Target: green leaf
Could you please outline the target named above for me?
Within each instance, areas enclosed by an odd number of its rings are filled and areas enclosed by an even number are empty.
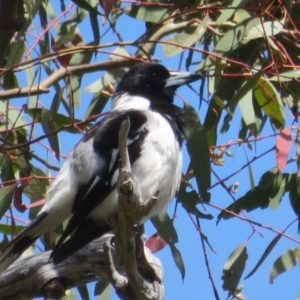
[[[214,98],[210,101],[206,116],[205,115],[204,126],[207,133],[207,137],[209,144],[210,148],[211,147],[216,145],[217,137],[217,127],[220,120],[220,119],[224,105],[223,101],[218,97],[212,97]]]
[[[93,83],[85,89],[85,92],[93,92],[94,94],[86,113],[85,116],[88,117],[95,114],[99,114],[103,109],[109,99],[110,98],[103,94],[102,93],[103,90],[110,90],[109,86],[113,86],[119,83],[124,74],[128,71],[129,67],[123,67],[125,68],[120,68],[112,70],[108,70],[104,75],[104,76]],[[123,47],[117,47],[114,51],[110,58],[112,60],[117,58],[117,55],[130,56],[127,50]]]
[[[53,118],[55,119],[57,111],[58,111],[63,95],[63,93],[64,89],[60,87],[59,86],[54,96],[52,101],[50,110],[52,113]]]
[[[299,263],[300,257],[300,248],[291,248],[280,256],[275,262],[272,267],[269,279],[269,283],[273,284],[275,279],[281,274],[289,270],[294,267]]]
[[[230,255],[224,266],[222,275],[223,285],[223,290],[227,291],[231,294],[229,295],[234,295],[236,291],[238,285],[245,268],[245,267],[248,257],[247,249],[245,244],[242,244],[242,245],[235,249]]]
[[[280,76],[274,76],[268,79],[271,81],[277,81],[286,82],[291,81],[300,77],[300,70],[290,70],[292,71],[287,71],[280,74],[278,75]]]
[[[253,269],[245,278],[246,279],[252,276],[258,269],[274,248],[279,241],[282,236],[282,232],[275,237],[267,247],[263,254],[259,260],[258,262]]]
[[[289,188],[290,190],[289,197],[292,208],[297,216],[299,217],[300,213],[300,178],[296,175],[298,174],[293,174],[289,183]],[[300,230],[300,222],[299,220],[298,227],[298,233]]]
[[[277,168],[273,168],[263,174],[258,185],[254,189],[249,191],[243,196],[237,200],[232,204],[226,208],[227,211],[231,211],[237,214],[243,209],[248,212],[254,210],[258,208],[264,209],[268,207],[275,209],[277,208],[284,194],[290,187],[291,178],[290,174],[283,174],[279,172]],[[222,219],[228,219],[233,217],[233,215],[226,211],[222,211],[218,217],[218,222]]]
[[[89,12],[95,13],[99,15],[100,15],[100,14],[95,7],[91,6],[91,5],[88,1],[84,0],[72,0],[72,2],[73,2],[81,8]]]
[[[69,125],[73,124],[72,119],[71,117],[58,113],[52,113],[56,116],[55,117],[54,121],[56,128],[62,129],[60,130],[63,131],[71,133],[79,133],[77,129],[72,126],[70,126]],[[41,116],[42,110],[41,108],[38,108],[34,109],[29,109],[28,112],[34,119],[35,123],[41,121]],[[81,130],[85,130],[88,128],[87,127],[91,126],[91,122],[86,124],[77,124],[77,127]],[[74,123],[81,123],[82,121],[78,119],[74,119]],[[63,128],[64,126],[69,126],[67,127],[68,128]]]
[[[7,54],[11,40],[12,39],[15,32],[15,29],[12,29],[8,30],[1,30],[0,33],[1,46],[0,49],[0,66],[1,68],[4,64],[5,58]]]
[[[287,176],[283,176],[283,174],[282,173],[278,171],[278,173],[276,177],[274,179],[272,183],[269,199],[270,200],[269,207],[274,210],[275,210],[278,208],[282,198],[286,190],[287,184]]]
[[[174,243],[172,243],[171,242],[170,247],[172,254],[172,256],[176,265],[180,272],[182,279],[183,281],[185,277],[185,267],[183,259],[181,254],[179,250],[175,247]]]
[[[278,173],[278,169],[276,168],[274,168],[264,173],[261,177],[259,182],[259,186],[263,188],[264,189],[268,189],[272,184]]]
[[[253,27],[249,29],[244,38],[246,40],[256,39],[259,38],[263,37],[264,38],[268,36],[272,36],[276,35],[282,31],[283,27],[283,23],[276,20],[274,21],[266,21],[266,22],[254,25]]]
[[[245,150],[245,154],[248,166],[249,177],[250,181],[251,191],[254,191],[255,187],[255,182],[253,173],[251,165],[251,163],[249,163],[249,159],[248,158],[247,153]]]
[[[242,9],[238,9],[234,12],[233,21],[236,23],[241,23],[241,22],[251,18],[251,14],[247,11],[246,10],[241,8]]]
[[[80,91],[81,87],[81,83],[82,75],[72,75],[70,79],[68,89],[69,87],[69,92],[68,94],[70,98],[69,100],[70,106],[71,107],[73,106],[70,104],[73,104],[75,108],[79,108],[81,100],[81,93]]]
[[[81,285],[83,286],[78,286],[77,289],[82,300],[90,300],[89,293],[87,286],[88,285]]]
[[[269,191],[268,189],[264,189],[259,186],[257,186],[253,191],[249,191],[243,196],[230,205],[218,215],[217,220],[217,224],[222,219],[226,220],[231,218],[235,216],[229,212],[232,212],[238,214],[242,211],[240,210],[245,210],[248,212],[252,211],[258,208],[264,209],[268,207],[269,203]]]
[[[261,19],[252,17],[252,18],[244,20],[233,28],[227,31],[224,36],[222,36],[216,45],[214,49],[214,52],[224,55],[229,52],[231,52],[235,50],[250,40],[244,40],[244,37],[249,29],[255,26],[260,24],[260,20]]]
[[[172,220],[170,219],[169,215],[165,212],[161,212],[161,213],[151,219],[152,222],[154,226],[163,238],[168,244],[173,243],[177,243],[178,241],[178,236]]]
[[[4,76],[3,81],[2,88],[6,90],[15,88],[19,87],[17,78],[14,72],[12,71],[7,71]]]
[[[202,21],[197,28],[195,28],[194,32],[189,34],[185,33],[179,33],[172,37],[166,40],[166,42],[175,44],[177,45],[163,44],[162,43],[163,50],[165,55],[171,57],[176,55],[186,50],[185,48],[189,47],[198,42],[206,31],[207,24],[209,19],[209,18],[208,14]],[[181,46],[177,46],[178,43]]]
[[[261,77],[263,73],[263,71],[260,71],[256,73],[246,81],[246,82],[235,94],[228,102],[224,107],[225,108],[231,107],[232,106],[236,104],[248,94],[248,92],[254,88]]]
[[[237,7],[242,6],[248,1],[244,0],[233,0],[232,3],[231,5],[230,3],[230,8],[225,8],[221,10],[221,13],[217,19],[215,23],[215,24],[220,25],[221,25],[226,21],[231,18],[231,17],[234,13],[235,15],[237,11],[240,11],[237,9],[231,9]]]
[[[67,44],[71,42],[75,39],[76,35],[77,24],[68,24],[67,29],[68,27],[67,32],[62,31],[59,33],[58,34],[54,44],[56,46],[63,45]]]
[[[186,103],[184,109],[186,117],[186,123],[187,127],[186,132],[187,148],[191,161],[192,169],[193,169],[196,180],[201,197],[204,202],[210,202],[210,194],[207,189],[211,186],[210,152],[206,133],[204,127],[200,122],[198,115],[194,108]]]
[[[123,8],[124,13],[135,19],[148,22],[157,23],[158,23],[164,19],[168,18],[172,12],[172,10],[170,9],[159,7],[142,6],[138,5],[134,5],[127,7]]]
[[[16,184],[12,184],[14,185],[9,185],[2,188],[0,188],[0,219],[2,218],[5,213],[9,208],[12,202],[13,194],[17,186]]]
[[[21,178],[28,177],[28,184],[24,190],[24,192],[28,196],[30,200],[30,204],[32,204],[36,202],[45,198],[46,194],[47,191],[50,185],[50,182],[47,175],[40,169],[36,167],[26,165],[25,167],[20,165],[19,167],[20,169],[20,176]],[[41,207],[32,207],[30,210],[29,215],[29,219],[32,220],[35,218],[39,211],[40,211]],[[18,163],[20,163],[19,160]]]
[[[69,290],[67,290],[65,294],[65,296],[64,296],[59,300],[78,300],[79,297],[78,294],[75,293],[73,289]]]
[[[109,99],[107,96],[102,94],[102,92],[96,92],[98,93],[94,93],[89,105],[89,106],[85,114],[85,118],[86,116],[87,118],[96,114],[98,114],[102,112]]]
[[[111,298],[111,286],[110,281],[106,278],[102,278],[95,284],[94,295],[95,296],[101,295],[100,298],[100,300],[110,300]]]
[[[9,55],[8,55],[5,67],[8,68],[9,68],[20,63],[24,53],[25,47],[24,40],[22,39],[18,39],[20,40],[11,43],[9,49]]]
[[[2,234],[11,235],[13,232],[12,226],[9,224],[10,225],[4,224],[0,224],[0,231]],[[13,228],[16,229],[16,232],[20,232],[27,226],[25,226],[18,225]]]
[[[14,108],[9,105],[7,101],[0,101],[0,115],[4,116],[5,121],[3,124],[3,120],[0,124],[0,130],[9,130],[15,127],[23,126],[27,123],[23,121],[24,116],[23,113],[22,113],[17,109]]]
[[[259,105],[270,118],[271,120],[278,129],[284,128],[285,124],[285,114],[283,104],[279,94],[275,88],[271,83],[271,82],[266,79],[261,77],[256,84],[254,88],[254,93],[256,100]]]
[[[32,20],[34,20],[36,15],[39,11],[39,9],[43,2],[43,0],[37,0],[32,3],[34,4],[29,6],[29,3],[25,1],[24,3],[23,1],[23,5],[27,3],[28,3],[29,9],[27,9],[27,14],[28,14],[24,24],[22,28],[19,30],[18,31],[17,39],[21,37],[25,36],[25,33],[29,27],[32,23]]]
[[[27,84],[27,86],[34,86],[35,84],[35,80],[37,76],[38,72],[39,69],[38,68],[35,72],[34,69],[35,68],[26,68]],[[27,105],[29,109],[37,107],[38,95],[33,95],[35,96],[29,96],[29,100]],[[27,61],[30,61],[30,57],[28,57]]]
[[[197,207],[198,204],[202,202],[195,190],[193,190],[189,192],[186,191],[187,185],[185,182],[182,182],[180,188],[180,189],[177,195],[179,203],[180,202],[181,202],[183,207],[189,212],[193,214],[199,218],[207,219],[210,220],[214,218],[211,214],[205,214],[200,211]]]
[[[53,150],[58,161],[60,160],[60,151],[59,142],[58,138],[57,133],[53,133],[57,130],[54,118],[53,117],[53,113],[49,110],[45,108],[41,108],[41,121],[42,127],[45,133],[45,134],[49,136],[47,137],[52,150]]]
[[[14,180],[15,178],[12,159],[9,155],[5,154],[0,154],[0,162],[1,178],[3,183],[5,183],[7,181]]]
[[[95,41],[99,42],[100,40],[100,33],[98,19],[97,13],[91,12],[89,14],[90,17],[90,21],[94,37],[94,41]]]
[[[239,101],[239,105],[242,115],[243,119],[245,123],[248,127],[252,134],[255,135],[257,134],[258,130],[256,127],[256,121],[255,114],[253,106],[252,97],[252,91],[248,91],[244,97]]]

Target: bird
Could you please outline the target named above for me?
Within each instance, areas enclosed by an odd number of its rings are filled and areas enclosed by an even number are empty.
[[[116,186],[119,170],[119,164],[118,135],[121,124],[124,120],[129,119],[131,126],[128,134],[127,145],[132,174],[137,178],[142,199],[149,199],[158,192],[157,200],[147,216],[142,219],[142,224],[165,209],[178,190],[181,182],[182,166],[182,146],[184,139],[185,125],[183,109],[173,103],[176,89],[181,86],[200,79],[201,75],[196,73],[180,72],[169,72],[167,68],[157,63],[137,63],[123,75],[112,96],[112,107],[111,111],[94,124],[67,156],[56,178],[52,183],[46,195],[46,202],[35,219],[0,252],[0,274],[4,272],[17,258],[43,234],[55,228],[69,218],[68,223],[60,238],[54,247],[50,256],[54,264],[58,264],[95,239],[111,231],[112,227],[109,222],[109,217],[116,212],[118,196]]]

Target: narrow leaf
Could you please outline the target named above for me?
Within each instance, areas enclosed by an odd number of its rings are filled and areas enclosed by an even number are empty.
[[[126,7],[123,9],[124,13],[125,13],[131,17],[139,20],[149,22],[158,23],[162,20],[168,17],[169,17],[172,12],[170,9],[160,7],[132,5],[133,6]]]
[[[204,127],[200,122],[199,117],[197,113],[194,108],[186,103],[184,109],[185,110],[187,130],[186,131],[187,148],[191,161],[191,163],[201,197],[204,202],[210,202],[210,193],[206,191],[211,185],[210,155],[210,151],[206,133]]]
[[[280,80],[282,82],[286,82],[294,80],[299,78],[300,76],[300,70],[296,69],[298,70],[292,70],[284,72],[280,74],[278,75],[280,76],[274,76],[268,79],[271,81],[276,81]]]
[[[100,299],[98,300],[110,300],[111,298],[111,288],[110,281],[107,279],[103,277],[96,283],[94,291],[94,296],[96,296],[100,295]]]
[[[87,286],[88,285],[81,285],[83,286],[78,286],[77,289],[82,300],[90,300],[89,293]]]
[[[183,281],[185,277],[185,267],[184,262],[182,256],[180,252],[175,246],[172,242],[170,245],[170,247],[174,261],[180,272],[182,279]]]
[[[12,184],[14,185],[11,185],[0,188],[0,219],[1,219],[10,206],[12,202],[13,194],[16,188],[16,184]]]
[[[59,142],[58,138],[57,133],[54,133],[57,129],[55,125],[55,121],[53,117],[53,115],[51,111],[45,108],[42,108],[41,113],[41,121],[44,132],[48,135],[48,140],[51,147],[54,152],[57,159],[59,162],[60,155],[60,151]]]
[[[246,40],[256,39],[258,38],[277,35],[277,34],[281,32],[283,28],[283,26],[282,22],[276,20],[274,21],[267,21],[263,23],[258,24],[249,29],[244,38]]]
[[[268,256],[279,241],[282,236],[282,234],[278,234],[271,242],[267,247],[266,249],[261,257],[258,262],[253,269],[245,278],[246,279],[251,277],[258,269],[262,264],[264,261]]]
[[[164,44],[163,45],[163,50],[165,55],[171,57],[176,55],[184,51],[186,47],[189,47],[198,42],[206,31],[207,24],[209,19],[209,18],[208,14],[202,21],[197,28],[196,27],[193,33],[179,33],[172,37],[166,40],[166,42],[170,43],[174,43],[176,45]],[[181,46],[177,46],[176,44],[180,45]]]
[[[258,18],[253,17],[248,19],[244,20],[231,29],[226,32],[224,36],[222,36],[216,45],[214,49],[214,52],[221,54],[226,54],[227,52],[231,52],[242,46],[244,44],[248,42],[250,40],[244,40],[244,37],[249,29],[256,25],[260,24],[261,22],[259,18]]]
[[[256,100],[259,105],[264,111],[271,119],[271,120],[278,129],[282,129],[285,124],[285,114],[283,104],[281,98],[276,89],[271,82],[261,76],[256,84],[254,88],[254,93]]]
[[[251,191],[254,191],[255,187],[255,182],[253,173],[251,165],[251,163],[249,163],[249,159],[248,158],[246,150],[245,153],[245,154],[248,166],[249,177],[250,181]],[[245,150],[245,148],[243,149]]]
[[[221,219],[225,220],[234,217],[234,215],[230,213],[230,211],[236,214],[240,214],[241,210],[245,210],[248,212],[252,211],[258,208],[264,209],[268,207],[269,205],[269,191],[268,189],[264,189],[259,186],[257,186],[253,191],[249,191],[243,196],[237,200],[229,206],[218,215],[217,219],[217,223],[219,223]]]
[[[199,196],[195,190],[193,190],[189,192],[186,191],[187,186],[185,182],[182,182],[180,188],[180,189],[177,195],[179,203],[180,202],[181,202],[184,209],[193,214],[199,218],[207,219],[210,220],[214,217],[210,214],[205,214],[200,211],[197,207],[198,204],[202,202]]]
[[[226,6],[222,11],[221,9],[221,13],[217,19],[215,23],[216,24],[221,25],[226,21],[231,18],[232,15],[236,13],[236,10],[232,9],[232,8],[236,7],[241,6],[246,2],[248,2],[245,0],[233,0],[232,5],[231,3],[230,8],[226,8]]]
[[[99,13],[96,8],[92,7],[94,6],[91,6],[89,2],[84,0],[72,0],[72,2],[73,2],[80,7],[85,10],[99,14]]]
[[[7,235],[11,235],[12,233],[12,228],[11,224],[0,224],[0,232]],[[17,226],[13,228],[16,229],[16,232],[21,232],[25,227],[26,226],[17,225]],[[0,249],[2,249],[1,247]]]
[[[172,220],[166,212],[162,212],[150,220],[152,221],[152,222],[155,227],[167,243],[177,243],[178,241],[178,236]]]
[[[300,248],[291,248],[280,256],[275,262],[272,267],[269,279],[269,283],[273,284],[275,279],[281,274],[289,270],[294,267],[299,263],[300,257]]]
[[[224,107],[224,108],[228,108],[236,104],[242,99],[244,98],[249,91],[253,89],[255,85],[261,77],[263,73],[263,71],[260,71],[256,73],[246,81],[246,82],[236,93],[228,102]]]

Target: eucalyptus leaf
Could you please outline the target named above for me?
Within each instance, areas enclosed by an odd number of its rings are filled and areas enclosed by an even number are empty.
[[[152,223],[163,238],[168,244],[171,243],[177,243],[178,241],[178,236],[172,220],[170,219],[169,215],[165,212],[161,212],[156,216],[151,219]]]
[[[124,13],[135,19],[143,21],[157,23],[164,19],[169,17],[170,16],[171,10],[166,8],[149,6],[143,6],[137,5],[133,5],[128,7],[123,8]]]
[[[207,15],[198,26],[192,33],[178,33],[172,37],[166,40],[167,44],[162,44],[163,50],[165,55],[171,57],[176,55],[184,51],[186,48],[191,46],[200,40],[203,35],[206,31],[207,24],[209,20],[209,16]]]
[[[204,202],[210,202],[210,194],[207,189],[211,186],[210,152],[207,136],[204,127],[200,122],[198,115],[194,108],[186,103],[184,108],[186,117],[186,123],[187,127],[186,132],[187,148],[191,161],[192,166],[198,187],[201,197]]]
[[[275,279],[281,274],[289,270],[299,264],[300,258],[300,248],[291,248],[281,255],[274,263],[272,267],[269,279],[269,283],[273,284]]]
[[[223,268],[222,278],[223,282],[223,290],[227,291],[232,295],[236,294],[235,293],[245,268],[248,257],[247,249],[245,244],[242,244],[242,245],[235,249],[230,255]]]
[[[16,184],[12,184],[14,185],[10,185],[0,188],[0,219],[1,219],[10,206],[12,202],[13,194],[17,186]]]
[[[271,82],[261,76],[255,85],[254,90],[255,99],[259,105],[270,118],[274,125],[279,129],[284,128],[285,124],[285,113],[283,104],[280,96],[278,92]]]
[[[51,111],[45,108],[41,108],[41,123],[44,131],[47,136],[50,145],[55,154],[55,156],[59,162],[60,159],[60,149],[58,137],[56,132],[57,128],[55,124],[55,120]]]

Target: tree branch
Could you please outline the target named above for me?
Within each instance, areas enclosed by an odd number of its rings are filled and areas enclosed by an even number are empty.
[[[97,239],[61,263],[56,265],[49,261],[50,251],[26,257],[18,260],[7,269],[0,277],[0,299],[5,300],[16,300],[20,299],[25,300],[43,296],[47,298],[60,298],[65,295],[65,290],[97,280],[101,277],[107,277],[105,263],[104,264],[103,245],[104,243],[111,240],[112,234]]]
[[[155,197],[145,201],[141,198],[137,180],[132,176],[130,163],[127,148],[127,137],[130,127],[129,118],[122,123],[119,135],[119,148],[121,160],[121,165],[117,185],[119,199],[117,216],[111,219],[115,236],[115,256],[113,256],[112,246],[108,243],[105,243],[104,251],[106,263],[108,267],[108,272],[109,278],[119,296],[123,299],[156,300],[163,300],[164,292],[162,268],[160,261],[156,258],[152,257],[152,262],[148,258],[150,253],[144,253],[143,242],[138,234],[134,229],[149,212],[157,200]],[[116,270],[116,263],[123,266],[126,276]]]

